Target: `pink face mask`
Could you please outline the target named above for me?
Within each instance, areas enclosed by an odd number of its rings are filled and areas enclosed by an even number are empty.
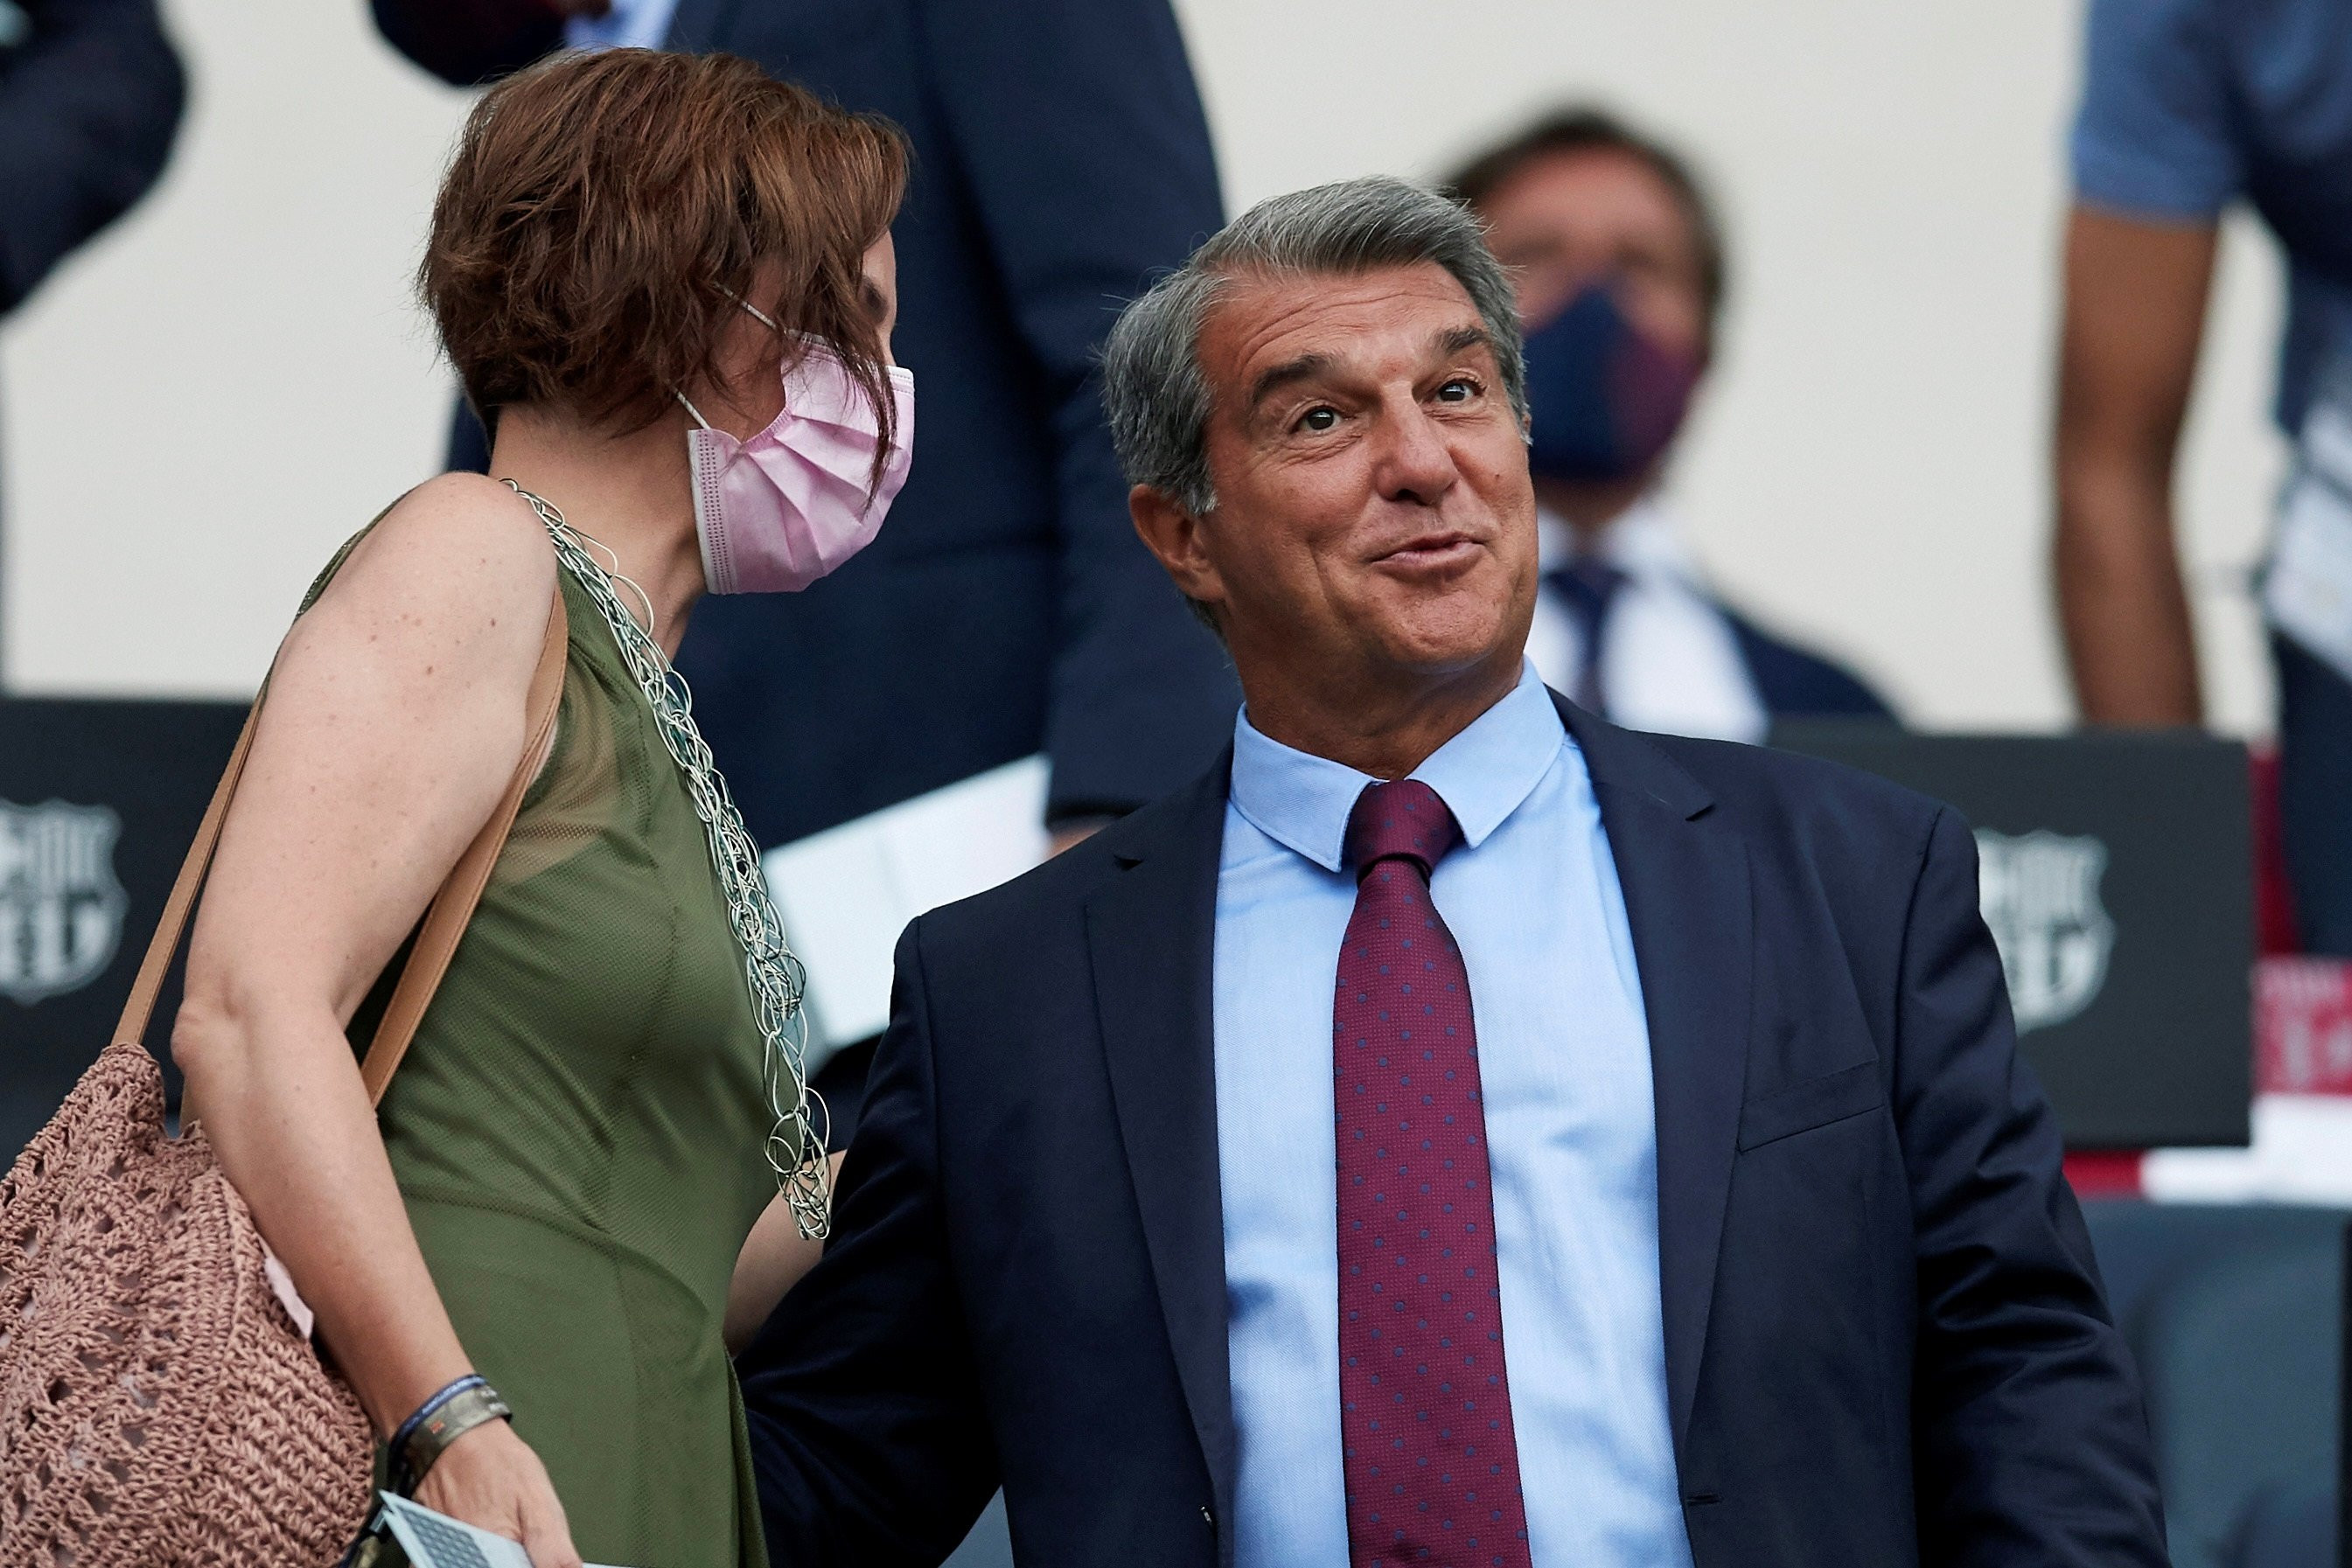
[[[912,373],[895,366],[887,370],[895,409],[894,434],[877,488],[867,493],[880,433],[874,411],[831,348],[811,341],[797,364],[784,374],[784,408],[769,426],[743,442],[710,426],[682,395],[678,398],[699,427],[688,433],[695,516],[708,590],[718,594],[799,591],[838,568],[874,538],[910,466],[914,407]]]

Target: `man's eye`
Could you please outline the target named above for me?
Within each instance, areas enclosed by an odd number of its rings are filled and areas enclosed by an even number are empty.
[[[1297,428],[1316,433],[1326,432],[1335,427],[1339,417],[1336,410],[1325,406],[1310,409],[1299,418]]]
[[[1466,378],[1456,378],[1440,385],[1435,395],[1443,402],[1460,402],[1468,401],[1476,396],[1479,390],[1477,383]]]

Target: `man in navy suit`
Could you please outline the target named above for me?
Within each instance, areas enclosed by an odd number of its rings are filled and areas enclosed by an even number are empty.
[[[1882,697],[1840,664],[1767,631],[1707,587],[1661,488],[1685,410],[1711,361],[1723,312],[1727,268],[1722,225],[1688,164],[1670,148],[1600,110],[1578,108],[1545,117],[1472,160],[1447,183],[1486,224],[1490,246],[1513,274],[1523,319],[1535,424],[1531,451],[1544,580],[1528,650],[1540,674],[1591,710],[1634,729],[1745,740],[1761,739],[1772,719],[1793,717],[1893,718]]]
[[[711,599],[699,607],[677,663],[695,691],[695,712],[761,844],[789,841],[1043,749],[1052,759],[1049,817],[1062,828],[1085,827],[1165,793],[1208,762],[1229,726],[1237,693],[1213,640],[1192,622],[1133,535],[1090,369],[1118,307],[1223,221],[1217,178],[1197,93],[1168,0],[373,0],[380,29],[397,48],[448,81],[471,84],[517,68],[561,44],[628,43],[737,53],[852,109],[883,113],[905,130],[914,151],[910,185],[894,232],[901,269],[897,353],[919,378],[920,408],[915,467],[877,542],[811,593]]]
[[[1973,838],[1948,809],[1833,765],[1745,746],[1630,733],[1547,692],[1522,658],[1540,576],[1511,287],[1463,209],[1396,181],[1363,180],[1274,199],[1237,220],[1127,312],[1107,347],[1106,385],[1139,533],[1230,650],[1248,700],[1228,753],[1202,778],[1019,881],[918,919],[899,946],[896,1002],[823,1258],[738,1361],[774,1562],[936,1563],[1001,1483],[1017,1558],[1034,1568],[1871,1564],[2158,1566],[2165,1552],[2140,1392],[2102,1295],[2049,1109],[2018,1061],[1998,954],[1977,912]]]
[[[184,108],[185,76],[152,0],[0,0],[0,318],[15,310],[63,258],[123,214],[156,182],[166,162]]]
[[[65,257],[124,213],[154,183],[166,162],[185,105],[185,76],[152,0],[0,0],[0,319],[15,311]]]

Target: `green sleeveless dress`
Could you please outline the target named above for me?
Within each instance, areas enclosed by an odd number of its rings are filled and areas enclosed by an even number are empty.
[[[741,1244],[777,1187],[764,1157],[763,1047],[702,824],[609,630],[583,587],[561,571],[570,643],[556,738],[444,979],[379,1109],[380,1125],[416,1238],[467,1354],[514,1409],[514,1427],[544,1461],[584,1558],[630,1568],[750,1568],[766,1562],[744,1416],[721,1332],[728,1287]],[[370,1036],[398,965],[353,1021],[355,1047]],[[350,550],[348,544],[311,591],[314,600]]]

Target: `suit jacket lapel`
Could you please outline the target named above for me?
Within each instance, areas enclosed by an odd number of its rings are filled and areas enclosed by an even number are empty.
[[[1749,869],[1745,845],[1712,811],[1712,799],[1660,748],[1639,736],[1616,728],[1555,697],[1586,758],[1624,895],[1643,997],[1653,1059],[1657,1145],[1661,1283],[1670,1409],[1678,1453],[1685,1443],[1702,1357],[1736,1144],[1750,1029],[1753,936]]]
[[[1193,786],[1105,832],[1123,871],[1087,899],[1086,914],[1098,1020],[1118,1117],[1159,1295],[1189,1410],[1208,1466],[1219,1520],[1230,1519],[1234,1463],[1223,1245],[1212,1033],[1213,926],[1230,755]]]

